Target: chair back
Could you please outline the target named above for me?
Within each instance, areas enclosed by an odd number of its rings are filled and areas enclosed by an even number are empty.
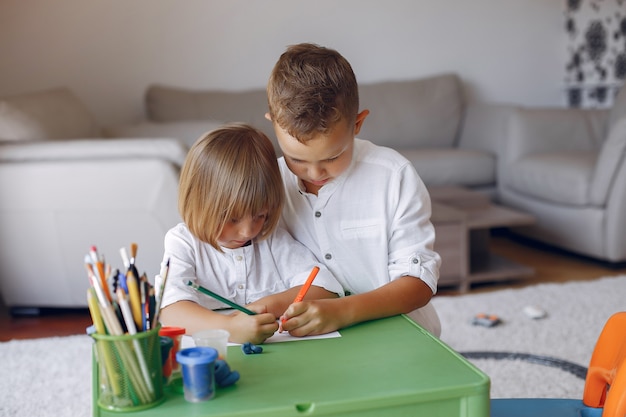
[[[604,407],[603,417],[614,416],[624,417],[626,413],[626,312],[620,312],[611,316],[607,321],[598,339],[590,361],[583,396],[583,403],[588,406],[597,408]],[[614,414],[608,414],[609,410],[607,406],[615,407]],[[623,410],[619,414],[618,409]]]

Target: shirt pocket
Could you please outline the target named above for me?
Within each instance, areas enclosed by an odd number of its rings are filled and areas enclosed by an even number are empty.
[[[341,234],[343,239],[372,239],[379,238],[383,235],[384,231],[383,225],[384,223],[380,218],[370,218],[369,219],[349,220],[341,221],[340,226]]]

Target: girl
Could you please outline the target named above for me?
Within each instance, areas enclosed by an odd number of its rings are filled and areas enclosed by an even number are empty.
[[[230,342],[242,343],[246,342],[261,343],[278,329],[277,319],[291,303],[313,267],[317,265],[321,268],[306,298],[334,298],[343,295],[343,290],[328,269],[318,263],[312,252],[296,241],[283,228],[277,228],[284,200],[284,191],[276,156],[272,143],[263,133],[247,125],[231,124],[210,132],[196,142],[190,150],[181,171],[178,205],[183,221],[168,232],[165,237],[164,262],[170,260],[170,267],[162,301],[161,321],[163,325],[184,327],[188,334],[204,329],[219,328],[230,331]],[[226,315],[213,310],[226,306],[186,285],[189,280],[257,313],[250,315],[237,311]],[[157,277],[157,287],[160,283],[161,277]]]

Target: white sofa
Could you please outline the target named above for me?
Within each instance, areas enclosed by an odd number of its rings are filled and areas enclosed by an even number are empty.
[[[113,267],[122,267],[119,249],[133,242],[138,244],[137,266],[151,276],[158,273],[163,251],[162,242],[164,233],[179,220],[176,201],[179,169],[188,150],[180,141],[172,139],[104,139],[91,114],[74,94],[63,88],[0,99],[0,265],[0,290],[5,304],[16,312],[29,312],[34,307],[86,307],[86,290],[89,284],[83,261],[91,246],[95,245]]]

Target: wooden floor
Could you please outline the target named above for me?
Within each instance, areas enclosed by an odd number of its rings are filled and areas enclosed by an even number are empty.
[[[626,264],[612,265],[573,255],[549,248],[500,232],[493,236],[491,242],[491,248],[493,252],[522,264],[527,265],[535,269],[535,274],[530,277],[517,280],[487,284],[473,285],[470,293],[492,291],[507,288],[525,286],[548,282],[563,282],[575,280],[591,280],[606,276],[626,274]],[[86,327],[92,323],[87,309],[57,311],[59,310],[43,311],[41,315],[33,317],[12,317],[5,306],[0,305],[0,341],[7,341],[13,339],[25,339],[80,334],[84,334]],[[438,295],[457,295],[458,291],[453,288],[440,288]]]

